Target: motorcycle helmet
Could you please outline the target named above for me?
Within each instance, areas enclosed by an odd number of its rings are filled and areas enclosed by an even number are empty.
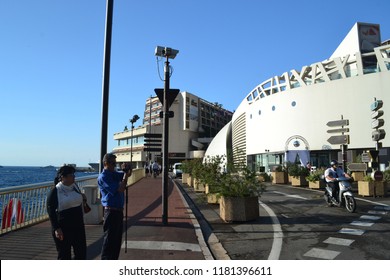
[[[330,166],[334,166],[334,165],[338,166],[338,164],[337,160],[333,160],[330,162]]]

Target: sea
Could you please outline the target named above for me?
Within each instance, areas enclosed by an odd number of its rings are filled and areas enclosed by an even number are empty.
[[[54,179],[57,172],[56,167],[52,166],[42,167],[20,166],[0,166],[0,188],[25,185],[51,181],[54,183]],[[94,175],[99,173],[93,172],[75,172],[76,178],[79,177]]]

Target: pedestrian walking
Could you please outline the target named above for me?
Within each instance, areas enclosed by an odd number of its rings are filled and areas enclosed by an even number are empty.
[[[75,183],[75,168],[72,166],[62,166],[58,171],[54,183],[55,187],[50,192],[47,198],[47,210],[51,224],[52,234],[58,254],[57,260],[68,260],[72,259],[72,247],[74,254],[74,259],[78,260],[82,260],[86,259],[86,253],[87,249],[86,242],[86,238],[83,214],[83,201],[86,201],[86,197],[80,191],[78,187]]]

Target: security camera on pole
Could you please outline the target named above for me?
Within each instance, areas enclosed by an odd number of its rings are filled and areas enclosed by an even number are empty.
[[[167,226],[168,223],[168,160],[168,156],[169,124],[169,118],[173,118],[173,112],[169,111],[169,108],[175,99],[178,94],[180,90],[176,89],[170,89],[170,73],[169,58],[174,59],[179,51],[177,50],[166,47],[157,46],[155,50],[155,55],[160,57],[164,57],[166,58],[164,70],[164,89],[154,89],[160,101],[163,105],[163,112],[159,114],[163,119],[163,151],[162,180],[163,178],[162,187],[162,223]]]

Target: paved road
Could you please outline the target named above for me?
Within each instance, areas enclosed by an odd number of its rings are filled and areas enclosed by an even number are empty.
[[[274,211],[282,229],[283,239],[279,258],[287,260],[302,259],[332,259],[367,260],[371,259],[382,260],[390,260],[390,207],[387,201],[379,199],[366,199],[358,198],[356,213],[348,213],[345,209],[336,207],[327,207],[322,196],[323,191],[316,191],[288,186],[280,186],[268,185],[266,192],[261,196],[261,201]]]

